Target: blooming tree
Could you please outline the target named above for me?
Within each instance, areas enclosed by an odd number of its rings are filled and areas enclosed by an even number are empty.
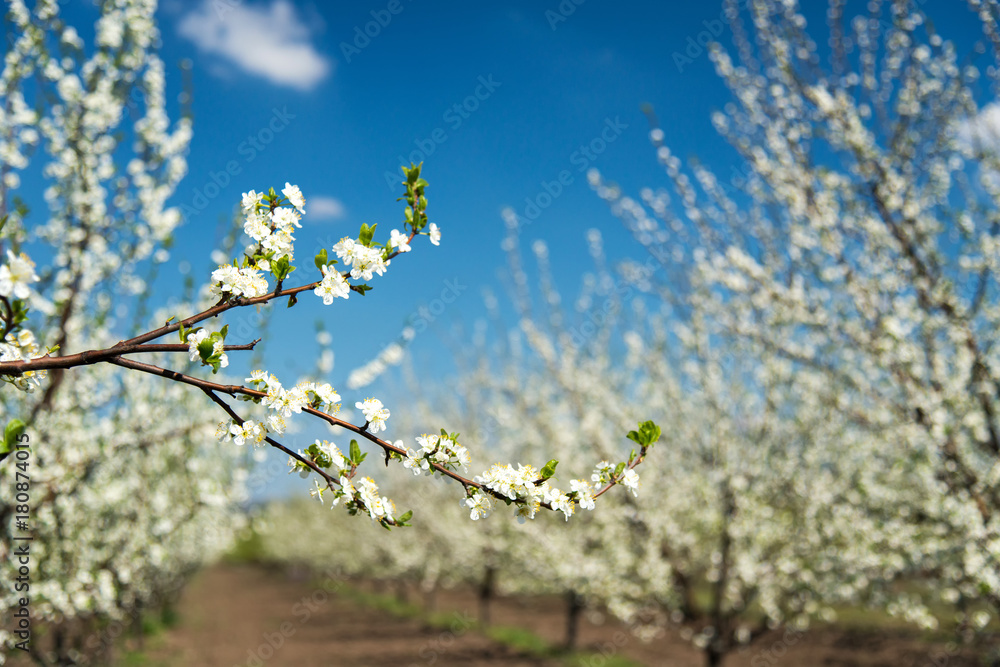
[[[837,605],[890,604],[904,607],[914,620],[929,623],[923,608],[892,592],[893,579],[929,566],[919,555],[906,553],[906,545],[932,538],[900,516],[918,500],[922,486],[910,477],[915,468],[892,457],[872,456],[868,437],[833,417],[831,409],[815,399],[818,377],[784,368],[759,369],[738,345],[710,334],[710,323],[698,317],[680,322],[672,308],[650,310],[633,285],[603,269],[587,280],[581,296],[565,311],[545,274],[548,248],[535,241],[541,276],[532,281],[512,254],[512,284],[540,284],[541,309],[522,302],[518,329],[529,358],[509,349],[483,358],[510,359],[508,368],[475,374],[483,398],[474,402],[496,414],[501,440],[524,444],[526,452],[551,447],[564,453],[562,465],[579,465],[589,458],[606,456],[604,432],[642,412],[670,424],[664,452],[646,466],[642,481],[658,492],[616,496],[614,505],[588,517],[582,530],[557,532],[536,524],[525,527],[534,539],[506,541],[501,576],[520,578],[525,591],[540,584],[611,611],[645,637],[673,624],[705,654],[707,664],[718,664],[727,653],[786,623],[801,628],[815,618],[832,619]],[[589,234],[598,268],[604,265],[599,233]],[[657,261],[642,266],[647,279],[657,271]],[[512,230],[518,222],[508,214]],[[514,236],[507,245],[515,253]]]
[[[617,495],[598,512],[581,512],[567,525],[558,515],[519,524],[488,519],[483,531],[456,526],[448,511],[420,518],[404,550],[381,543],[365,545],[366,557],[382,576],[470,584],[518,594],[556,593],[567,597],[567,640],[572,641],[582,608],[606,609],[647,639],[671,626],[703,652],[710,666],[782,625],[801,629],[815,619],[832,620],[839,605],[891,607],[927,627],[936,624],[923,605],[893,589],[893,581],[935,567],[927,552],[954,544],[955,535],[941,535],[906,518],[924,491],[921,466],[899,460],[892,451],[872,453],[868,433],[840,420],[816,390],[823,377],[780,366],[762,369],[732,341],[709,335],[709,322],[698,318],[680,323],[669,308],[650,310],[637,289],[603,269],[585,279],[583,292],[570,309],[552,288],[544,242],[532,243],[540,268],[537,278],[522,268],[515,234],[508,239],[512,285],[539,285],[537,299],[515,297],[519,326],[507,332],[498,313],[499,339],[477,336],[479,346],[439,393],[422,384],[428,404],[419,411],[458,425],[510,461],[559,452],[561,469],[587,472],[570,484],[577,491],[599,483],[609,464],[589,470],[589,461],[614,458],[613,435],[639,415],[649,414],[670,425],[662,452],[645,464],[642,487]],[[335,564],[349,573],[366,566],[338,542],[315,534],[315,512],[303,513],[293,525],[276,519],[288,512],[275,508],[264,537],[273,558],[305,557],[316,565]],[[598,267],[604,266],[599,233],[588,234]],[[448,490],[423,484],[409,492],[442,493]],[[585,328],[595,312],[603,313],[598,326]]]
[[[669,183],[633,199],[593,171],[592,184],[649,254],[649,260],[624,262],[617,278],[599,272],[575,305],[583,316],[606,303],[619,315],[589,330],[568,321],[542,275],[542,316],[522,306],[520,327],[509,339],[529,347],[537,372],[512,347],[490,357],[513,360],[509,372],[472,371],[463,395],[483,397],[455,409],[455,425],[470,407],[489,405],[505,443],[523,442],[532,454],[558,442],[564,468],[599,456],[615,424],[637,419],[632,410],[669,422],[667,453],[647,467],[643,483],[664,491],[632,501],[622,493],[605,512],[584,515],[601,529],[562,534],[546,530],[535,540],[496,541],[513,577],[540,580],[570,590],[576,589],[628,620],[652,604],[704,651],[709,665],[772,626],[832,617],[835,604],[876,604],[930,629],[940,623],[933,610],[957,616],[964,636],[986,625],[998,606],[1000,548],[997,345],[997,173],[996,113],[1000,4],[987,0],[969,1],[985,39],[967,54],[937,33],[917,2],[875,0],[862,16],[846,21],[844,2],[829,3],[829,50],[817,46],[796,1],[757,0],[749,4],[749,27],[734,0],[725,4],[736,55],[714,46],[711,55],[734,100],[712,120],[744,161],[728,185],[699,163],[686,168],[665,144],[669,129],[654,125],[651,138]],[[619,293],[646,292],[660,308],[625,313]],[[514,291],[524,295],[532,282],[515,266]],[[899,580],[919,586],[899,593]]]
[[[846,20],[846,2],[829,3],[829,50],[818,47],[796,2],[751,2],[747,28],[734,1],[726,4],[736,53],[714,46],[711,58],[734,99],[711,119],[744,162],[728,184],[699,163],[686,168],[666,145],[668,129],[655,126],[650,134],[669,187],[644,189],[636,200],[592,171],[593,186],[662,268],[667,280],[640,278],[633,283],[676,307],[676,312],[706,321],[711,336],[732,340],[761,375],[808,381],[809,401],[786,395],[778,412],[810,424],[823,409],[851,435],[869,466],[883,465],[907,474],[879,491],[847,496],[852,503],[879,517],[895,502],[901,541],[879,557],[910,560],[909,571],[933,582],[933,594],[965,607],[983,601],[1000,610],[1000,450],[997,417],[1000,381],[997,353],[998,146],[995,132],[1000,4],[989,0],[968,2],[984,38],[969,51],[939,35],[918,1],[868,2],[867,13]],[[929,625],[934,623],[924,602],[915,596],[891,609]],[[982,609],[962,622],[970,631],[990,618]]]
[[[214,413],[178,386],[150,383],[107,366],[86,366],[71,372],[30,370],[5,376],[0,402],[4,433],[0,462],[0,574],[6,584],[0,594],[5,620],[0,629],[0,657],[30,647],[39,664],[62,664],[104,654],[124,628],[138,623],[144,610],[168,603],[190,571],[225,548],[241,519],[234,506],[243,499],[243,463],[238,453],[205,449],[203,442],[214,430]],[[8,3],[8,45],[0,82],[0,363],[17,362],[66,349],[106,348],[116,341],[114,329],[129,325],[117,307],[130,300],[138,326],[150,321],[148,279],[167,255],[164,248],[181,217],[164,203],[187,168],[183,155],[190,137],[190,121],[169,122],[164,109],[163,64],[149,48],[157,40],[151,3],[103,3],[96,44],[88,53],[75,29],[61,21],[56,2],[39,2],[33,11],[17,1]],[[47,214],[31,213],[21,197],[21,176],[34,163],[47,181]],[[29,599],[31,621],[46,626],[33,643],[17,619]],[[135,120],[124,147],[115,136],[127,115]],[[132,148],[132,157],[121,172],[114,166]],[[28,256],[32,254],[47,263],[40,268]],[[27,563],[20,561],[29,545]]]
[[[372,282],[422,237],[439,246],[442,232],[427,216],[426,183],[417,164],[404,168],[404,222],[379,243],[374,224],[316,254],[314,280],[290,288],[284,283],[295,267],[295,234],[308,203],[296,185],[244,193],[240,204],[242,231],[250,242],[239,256],[213,270],[199,293],[152,316],[125,323],[129,294],[143,305],[149,295],[149,271],[165,260],[181,215],[166,203],[186,169],[184,154],[192,132],[188,118],[171,125],[164,108],[163,65],[152,50],[157,38],[152,0],[104,0],[91,50],[60,16],[57,2],[42,0],[30,11],[22,0],[9,1],[9,16],[15,35],[0,78],[4,106],[0,121],[0,256],[0,375],[5,426],[0,482],[27,484],[40,506],[0,500],[5,529],[0,554],[10,556],[18,530],[33,530],[44,576],[34,583],[41,617],[75,635],[72,646],[57,632],[50,656],[56,662],[71,659],[96,638],[87,632],[100,619],[125,617],[221,547],[239,523],[231,508],[242,496],[238,451],[270,446],[288,455],[290,469],[313,479],[312,494],[323,502],[366,517],[386,528],[409,525],[412,512],[399,512],[372,477],[358,476],[367,455],[356,439],[343,449],[325,439],[296,452],[279,442],[294,415],[306,414],[365,440],[412,472],[449,477],[465,488],[462,502],[474,520],[489,514],[498,502],[515,505],[520,515],[533,517],[542,507],[568,516],[618,484],[635,485],[637,467],[660,434],[648,421],[629,434],[637,446],[629,458],[608,468],[596,488],[559,490],[554,484],[555,458],[543,466],[497,464],[474,479],[463,476],[472,459],[456,433],[424,434],[410,446],[377,436],[388,429],[389,409],[375,397],[355,401],[365,423],[355,425],[337,416],[342,397],[328,382],[289,382],[261,369],[237,384],[206,379],[228,367],[230,353],[252,350],[258,341],[228,342],[228,325],[208,326],[230,314],[281,300],[291,307],[309,292],[325,306],[370,291]],[[18,196],[21,173],[42,146],[50,157],[40,170],[51,186],[44,192],[49,215],[40,223]],[[216,437],[235,446],[220,450],[205,442],[206,408],[224,413]],[[38,444],[32,477],[18,447],[24,435]],[[119,143],[118,130],[126,131],[134,154],[122,170],[116,164],[128,147]],[[3,606],[17,606],[18,595],[4,590]],[[176,333],[178,342],[156,342]],[[16,634],[0,637],[15,646]],[[131,127],[122,122],[140,113]]]

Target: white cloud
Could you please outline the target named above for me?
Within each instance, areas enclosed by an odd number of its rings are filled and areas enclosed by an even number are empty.
[[[977,150],[992,151],[1000,151],[1000,103],[994,101],[982,107],[976,117],[958,122],[957,137],[958,141],[966,147]]]
[[[256,5],[230,0],[202,0],[200,4],[181,18],[178,27],[179,34],[193,42],[200,51],[221,56],[246,72],[263,77],[273,83],[307,91],[316,86],[332,69],[332,61],[317,51],[310,41],[310,27],[301,21],[293,4],[287,0],[274,0],[268,5]]]
[[[307,201],[307,213],[306,220],[335,219],[340,219],[345,215],[346,211],[345,207],[341,201],[333,197],[320,195],[318,196],[311,196]]]

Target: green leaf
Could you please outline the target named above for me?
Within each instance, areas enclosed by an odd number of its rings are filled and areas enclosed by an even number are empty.
[[[227,324],[222,327],[222,328],[220,332],[223,340],[227,337],[228,331],[228,324]]]
[[[297,303],[297,297],[295,294],[291,294],[289,298],[287,305],[289,309]]]
[[[551,478],[554,475],[556,467],[558,464],[558,460],[552,459],[547,462],[540,472],[540,475],[543,480]]]
[[[4,226],[5,226],[7,222],[9,217],[8,215],[4,215],[3,217],[0,217],[0,230],[1,232]]]
[[[214,342],[211,336],[198,343],[197,350],[203,362],[208,363],[214,352]]]
[[[26,428],[26,423],[19,419],[13,419],[7,425],[4,431],[4,437],[2,445],[0,445],[0,454],[7,454],[11,452],[18,441],[18,437],[23,434]]]
[[[350,459],[352,463],[357,464],[361,463],[362,460],[360,448],[357,441],[352,439],[350,443]]]
[[[411,168],[406,172],[407,180],[407,184],[413,185],[418,180],[420,173],[421,168],[423,163],[422,162],[414,167],[411,162]]]
[[[397,519],[397,523],[400,525],[407,525],[406,521],[408,521],[412,518],[413,514],[412,510],[409,510]]]
[[[370,247],[377,224],[369,226],[369,225],[362,223],[359,235],[359,240],[361,244]]]
[[[295,270],[295,267],[291,267],[287,256],[284,256],[279,260],[272,262],[272,272],[276,279],[280,281],[285,279],[289,274]]]
[[[649,447],[660,439],[661,433],[661,428],[651,421],[639,422],[639,431],[629,431],[627,437],[643,447]]]
[[[319,466],[325,469],[330,467],[333,462],[331,457],[321,449],[313,445],[307,451],[311,459]]]
[[[326,265],[328,260],[328,255],[326,249],[324,248],[316,255],[314,259],[317,269],[322,270],[322,267]]]
[[[616,467],[613,475],[616,479],[621,477],[625,469],[626,464],[624,462],[620,462]]]
[[[640,432],[643,436],[643,444],[648,447],[654,444],[660,439],[661,433],[661,428],[652,421],[640,422]]]
[[[25,321],[28,317],[29,308],[26,302],[16,298],[12,303],[13,313],[13,324],[15,327]]]

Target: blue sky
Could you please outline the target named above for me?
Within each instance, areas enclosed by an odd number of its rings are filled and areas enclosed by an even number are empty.
[[[397,336],[407,316],[455,283],[465,289],[435,324],[481,315],[480,287],[502,288],[496,272],[504,265],[502,206],[528,213],[528,202],[547,203],[545,184],[557,194],[522,236],[525,243],[541,237],[553,244],[553,264],[564,292],[574,293],[582,271],[590,267],[584,235],[591,226],[604,229],[614,255],[636,250],[586,182],[585,170],[593,165],[633,190],[660,179],[640,104],[653,102],[681,155],[723,149],[708,123],[707,114],[726,100],[704,52],[678,67],[673,58],[705,29],[724,30],[720,8],[689,3],[609,3],[590,0],[559,13],[559,3],[507,3],[502,6],[452,2],[301,3],[207,0],[200,3],[166,2],[161,10],[162,54],[167,64],[192,59],[195,137],[189,158],[189,173],[174,199],[189,213],[178,255],[202,267],[220,216],[229,212],[243,190],[297,183],[311,202],[296,244],[306,271],[315,250],[376,221],[385,234],[401,222],[400,186],[391,187],[401,160],[424,159],[431,217],[445,232],[440,248],[418,243],[413,253],[396,261],[367,297],[325,308],[307,298],[272,324],[276,336],[311,331],[316,317],[324,317],[334,337],[335,383]],[[448,368],[448,352],[434,340],[417,341],[413,351],[431,368]],[[296,352],[270,349],[267,358],[276,371],[313,344],[308,340]],[[241,171],[226,187],[216,188],[230,162]],[[180,76],[174,72],[174,91],[180,90]]]
[[[206,279],[218,222],[230,214],[244,191],[295,182],[307,196],[307,212],[295,243],[301,272],[313,272],[311,256],[345,235],[355,236],[361,223],[379,223],[380,239],[401,223],[400,186],[390,187],[386,174],[398,175],[399,160],[424,159],[431,219],[444,230],[441,247],[417,242],[412,253],[397,260],[368,296],[326,307],[310,295],[272,320],[266,368],[286,377],[311,369],[315,355],[314,322],[321,317],[333,336],[336,363],[330,380],[340,389],[348,373],[397,337],[408,316],[456,284],[460,294],[435,321],[435,326],[482,316],[481,287],[503,288],[497,272],[504,266],[502,208],[509,205],[520,213],[562,177],[561,190],[521,236],[525,248],[537,237],[549,241],[553,268],[564,296],[575,294],[582,273],[592,267],[584,239],[587,228],[602,230],[612,259],[640,251],[586,183],[585,170],[593,166],[634,195],[641,187],[665,182],[648,140],[648,126],[639,105],[652,103],[675,155],[702,158],[727,180],[736,159],[710,126],[709,114],[729,99],[699,41],[730,39],[719,2],[647,2],[594,0],[485,3],[408,0],[337,3],[279,0],[166,0],[159,11],[163,58],[168,65],[168,89],[174,97],[183,90],[179,62],[190,58],[194,133],[187,175],[172,202],[185,207],[187,221],[158,287],[162,297],[178,290],[179,265],[189,263],[197,281]],[[967,10],[946,12],[954,3],[930,0],[924,3],[945,36],[965,45],[972,41]],[[450,352],[433,333],[422,333],[411,348],[421,368],[444,374],[450,367]],[[825,38],[825,2],[806,3],[813,32]],[[341,390],[348,405],[367,396]],[[863,3],[849,3],[847,16],[863,11]]]

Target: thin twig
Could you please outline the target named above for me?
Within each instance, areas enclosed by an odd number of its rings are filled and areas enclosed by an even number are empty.
[[[51,357],[47,355],[39,358],[25,361],[0,363],[0,375],[19,376],[26,372],[53,369],[67,369],[78,366],[110,361],[114,358],[124,354],[167,352],[188,352],[191,347],[187,344],[179,343],[177,344],[135,344],[123,345],[119,344],[110,348],[86,351],[72,355]],[[250,343],[239,345],[227,345],[223,347],[224,351],[245,351],[252,350],[262,340],[258,338]]]

